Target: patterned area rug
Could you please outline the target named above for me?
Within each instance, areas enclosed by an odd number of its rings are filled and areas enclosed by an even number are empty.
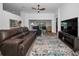
[[[55,36],[40,36],[42,37],[37,37],[36,41],[34,42],[33,46],[29,55],[32,56],[78,56],[79,54],[79,52],[72,52],[74,51],[70,48],[60,40]]]

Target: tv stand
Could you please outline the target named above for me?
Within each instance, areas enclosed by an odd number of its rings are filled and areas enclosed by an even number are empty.
[[[59,31],[59,36],[58,34],[59,39],[60,39],[73,49],[75,51],[79,50],[79,38],[69,34],[62,31]]]

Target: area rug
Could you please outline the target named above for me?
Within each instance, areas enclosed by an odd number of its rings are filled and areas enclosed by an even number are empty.
[[[65,44],[63,43],[65,42],[63,42],[55,36],[40,36],[39,38],[38,36],[34,43],[31,50],[29,55],[32,56],[79,56],[79,52],[75,52]]]

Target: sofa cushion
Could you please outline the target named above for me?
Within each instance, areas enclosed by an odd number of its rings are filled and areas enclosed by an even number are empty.
[[[17,55],[18,51],[18,47],[20,43],[21,44],[23,40],[19,39],[14,39],[16,40],[7,40],[3,42],[3,46],[1,47],[1,51],[3,55],[11,56],[15,55],[13,56]]]

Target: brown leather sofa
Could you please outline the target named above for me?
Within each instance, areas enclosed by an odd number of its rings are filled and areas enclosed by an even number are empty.
[[[2,55],[7,56],[22,56],[26,55],[27,52],[34,40],[35,40],[36,36],[36,32],[34,31],[29,31],[27,27],[20,27],[22,28],[11,29],[4,32],[5,31],[1,32],[0,33],[0,48]]]

